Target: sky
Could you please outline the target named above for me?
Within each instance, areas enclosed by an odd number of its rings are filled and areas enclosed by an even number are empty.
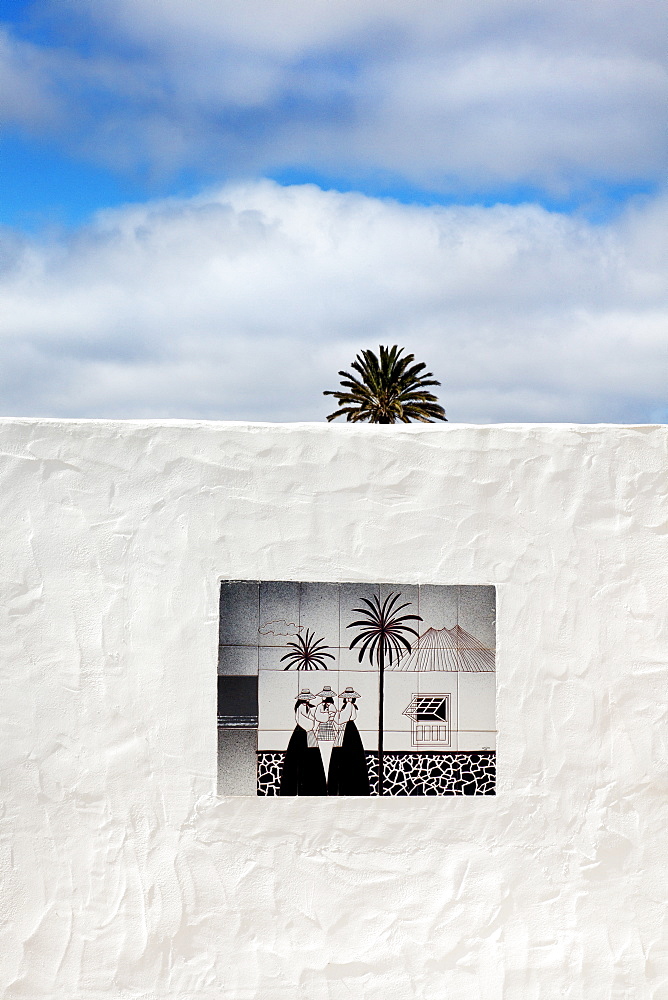
[[[361,349],[397,343],[424,361],[442,384],[438,394],[451,422],[549,421],[654,423],[668,420],[668,4],[650,0],[281,0],[0,0],[0,416],[195,418],[274,421],[324,420],[334,401],[324,396]]]

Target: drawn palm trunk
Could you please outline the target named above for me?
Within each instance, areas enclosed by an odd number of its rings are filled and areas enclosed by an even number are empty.
[[[384,672],[385,668],[384,659],[384,644],[381,641],[379,651],[379,701],[378,714],[379,718],[378,725],[378,793],[381,797],[384,793]]]
[[[403,609],[411,606],[409,601],[397,606],[397,602],[401,599],[401,593],[391,594],[381,603],[380,598],[374,595],[372,599],[362,598],[361,602],[365,607],[352,609],[364,617],[350,623],[347,627],[360,629],[350,644],[351,650],[359,644],[359,663],[367,655],[371,664],[377,664],[379,675],[378,735],[378,795],[384,795],[384,704],[385,668],[386,662],[391,664],[406,652],[412,652],[411,641],[406,637],[411,634],[419,638],[418,632],[406,622],[423,620],[418,614],[399,614]]]

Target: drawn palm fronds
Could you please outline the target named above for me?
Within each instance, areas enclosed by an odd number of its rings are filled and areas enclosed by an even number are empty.
[[[298,635],[293,643],[288,641],[287,645],[292,650],[281,657],[281,662],[289,661],[283,669],[288,670],[292,668],[299,670],[327,669],[325,658],[336,659],[332,653],[325,651],[329,649],[323,637],[315,639],[315,632],[307,629],[305,636]]]
[[[406,637],[407,633],[419,638],[419,633],[411,626],[404,624],[408,621],[423,621],[420,616],[413,614],[399,615],[400,611],[410,606],[409,602],[396,606],[402,595],[398,593],[389,595],[381,605],[380,599],[374,595],[371,599],[361,598],[366,607],[352,609],[365,617],[350,623],[347,628],[357,627],[361,629],[350,644],[351,650],[359,643],[359,662],[363,661],[364,655],[368,653],[370,663],[375,663],[379,666],[399,660],[406,652],[411,652],[411,643]]]

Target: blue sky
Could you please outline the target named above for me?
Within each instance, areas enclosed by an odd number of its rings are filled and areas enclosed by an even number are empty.
[[[440,0],[289,1],[167,0],[6,0],[0,4],[0,296],[5,342],[4,412],[80,416],[185,416],[244,419],[323,419],[321,394],[360,348],[392,340],[420,353],[443,381],[442,400],[454,420],[665,420],[667,250],[665,237],[668,85],[667,8],[648,0],[591,0],[575,5],[558,0],[474,0],[468,5]]]

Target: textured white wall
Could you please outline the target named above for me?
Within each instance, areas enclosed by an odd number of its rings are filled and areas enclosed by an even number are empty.
[[[666,996],[666,755],[667,429],[645,426],[472,426],[373,428],[341,425],[0,421],[1,631],[0,994],[4,999],[298,1000],[493,1000],[659,998]],[[216,799],[216,677],[218,580],[222,578],[356,580],[498,585],[498,795],[494,798],[355,800]]]

